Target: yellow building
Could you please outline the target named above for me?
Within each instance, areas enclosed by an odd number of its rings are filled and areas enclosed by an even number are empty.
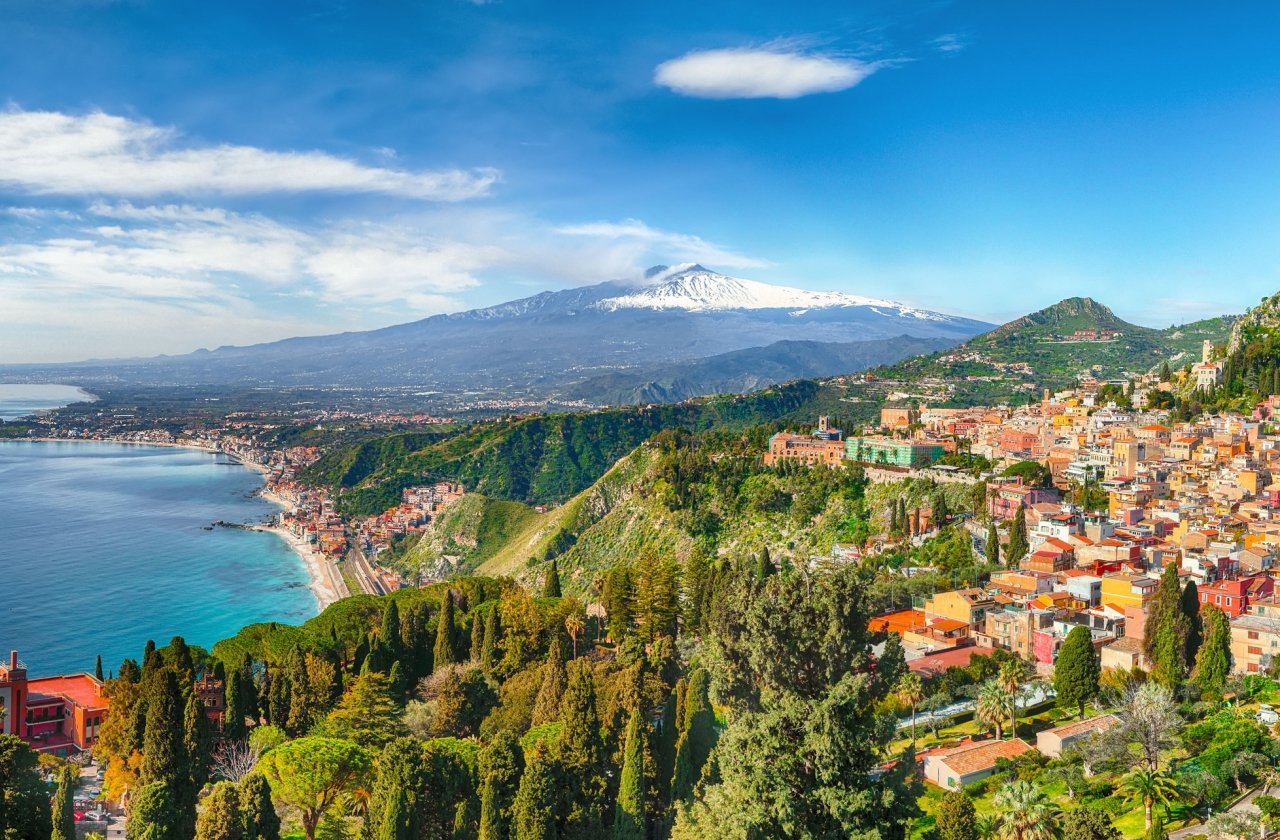
[[[1102,576],[1100,603],[1122,610],[1126,607],[1137,607],[1144,608],[1154,596],[1158,583],[1158,579],[1146,576],[1122,573],[1115,573]]]

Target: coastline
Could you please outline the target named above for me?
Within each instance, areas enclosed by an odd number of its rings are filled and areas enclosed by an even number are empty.
[[[313,549],[291,532],[277,524],[254,523],[250,527],[254,530],[271,533],[279,537],[302,562],[308,576],[308,587],[316,600],[319,613],[335,602],[351,594],[335,563]],[[183,449],[211,454],[226,455],[240,465],[255,471],[265,478],[271,472],[263,465],[251,462],[217,448],[189,443],[139,441],[107,439],[29,437],[7,439],[17,442],[62,443],[108,443],[113,445]],[[288,510],[290,506],[283,498],[268,489],[265,483],[258,494],[265,500],[283,510]]]
[[[309,578],[308,587],[316,599],[321,612],[335,602],[350,595],[347,585],[335,563],[287,529],[278,524],[253,525],[256,530],[273,533],[285,542],[293,552],[301,558],[307,570]],[[280,496],[264,487],[260,494],[262,498],[284,510],[289,508],[288,503]]]

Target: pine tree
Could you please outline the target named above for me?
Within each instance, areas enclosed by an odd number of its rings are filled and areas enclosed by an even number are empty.
[[[1187,636],[1185,662],[1194,663],[1203,640],[1204,628],[1200,610],[1198,587],[1194,580],[1190,580],[1182,590],[1180,601],[1180,607],[1187,620]]]
[[[1000,549],[999,534],[994,519],[989,522],[988,526],[986,542],[985,555],[989,563],[999,566],[1000,560]]]
[[[484,627],[480,615],[477,611],[472,617],[470,637],[470,643],[469,660],[478,663],[482,660]]]
[[[596,709],[596,698],[591,663],[577,659],[571,668],[561,705],[560,720],[562,727],[559,745],[559,756],[565,777],[564,789],[570,792],[570,799],[563,813],[566,838],[587,838],[598,837],[603,825],[603,806],[607,782],[604,765],[604,746],[601,736],[601,725]]]
[[[437,630],[433,653],[434,668],[439,669],[447,665],[455,664],[457,660],[454,643],[455,623],[455,610],[452,593],[446,590],[442,599],[437,624]]]
[[[76,771],[70,767],[64,767],[59,775],[58,785],[52,803],[52,814],[53,830],[50,840],[76,840],[74,805],[74,795],[77,779]],[[4,790],[0,787],[0,803],[3,803]]]
[[[562,597],[561,583],[556,559],[553,558],[550,563],[545,575],[542,592],[543,597],[557,598]]]
[[[1097,696],[1099,691],[1100,666],[1089,629],[1083,626],[1076,626],[1068,634],[1059,653],[1054,672],[1054,687],[1060,703],[1077,705],[1080,719],[1084,719],[1084,708],[1087,701]]]
[[[543,678],[534,703],[531,722],[535,726],[558,720],[560,716],[560,708],[568,680],[560,639],[557,635],[552,642],[547,660],[543,667]]]
[[[514,805],[524,769],[524,759],[515,733],[503,730],[480,752],[478,763],[481,782],[481,804],[478,840],[508,840],[512,832]]]
[[[620,642],[629,631],[632,625],[635,592],[630,572],[625,566],[619,565],[611,568],[607,575],[604,595],[606,608],[608,615],[608,635],[616,642]]]
[[[1020,507],[1016,513],[1011,524],[1009,540],[1007,545],[1006,562],[1010,568],[1016,567],[1027,553],[1029,547],[1028,543],[1025,508]]]
[[[501,611],[498,604],[492,604],[485,622],[485,631],[481,654],[482,665],[486,671],[492,672],[497,665],[501,658]]]
[[[560,785],[558,764],[551,756],[544,742],[539,741],[527,758],[527,763],[522,774],[512,810],[512,840],[555,840],[559,835],[557,827],[557,815],[559,808],[558,794]]]
[[[613,833],[614,840],[643,840],[647,836],[645,815],[646,811],[647,783],[645,770],[644,743],[647,733],[638,707],[632,711],[626,731],[623,762],[614,818]]]
[[[1212,605],[1207,605],[1204,612],[1204,639],[1195,661],[1194,682],[1205,692],[1220,693],[1225,686],[1230,673],[1232,661],[1230,624],[1226,615],[1222,610]]]
[[[214,786],[202,805],[196,824],[195,840],[243,840],[244,821],[240,813],[238,788],[232,782],[220,782]]]
[[[1181,608],[1181,591],[1176,564],[1168,563],[1162,573],[1155,595],[1148,608],[1144,631],[1144,647],[1147,656],[1154,664],[1151,674],[1153,680],[1171,690],[1184,679],[1186,672],[1186,641],[1188,632],[1187,619]]]
[[[242,779],[238,786],[239,800],[239,810],[243,823],[242,840],[280,840],[280,821],[271,799],[270,790],[267,780],[261,773],[255,772]]]

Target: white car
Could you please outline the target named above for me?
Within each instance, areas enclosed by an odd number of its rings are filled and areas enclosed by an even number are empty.
[[[1269,706],[1263,705],[1256,714],[1256,719],[1261,723],[1268,726],[1276,724],[1280,719],[1280,715],[1273,709]]]

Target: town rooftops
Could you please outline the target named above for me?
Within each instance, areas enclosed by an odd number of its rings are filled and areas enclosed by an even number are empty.
[[[975,646],[970,645],[934,652],[908,661],[907,665],[910,671],[929,676],[940,674],[952,667],[967,667],[974,656],[982,654],[982,650]]]

